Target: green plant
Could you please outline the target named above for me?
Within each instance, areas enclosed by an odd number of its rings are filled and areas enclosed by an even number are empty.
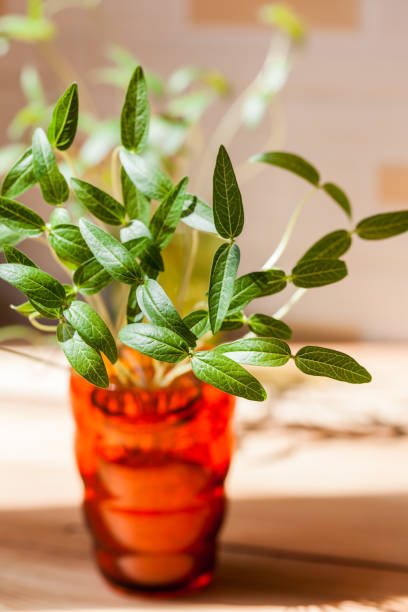
[[[74,224],[64,204],[69,199],[70,187],[58,168],[54,152],[67,151],[74,141],[78,118],[78,93],[76,84],[71,85],[57,102],[46,134],[40,127],[34,131],[32,144],[4,178],[0,200],[0,220],[13,237],[14,244],[25,238],[46,241],[52,253],[66,272],[70,283],[62,284],[38,267],[23,253],[10,244],[3,246],[7,263],[0,264],[0,276],[25,294],[28,301],[14,308],[38,329],[56,333],[59,344],[72,367],[87,380],[100,387],[108,387],[109,379],[102,353],[113,365],[121,384],[144,384],[125,369],[118,358],[120,342],[152,358],[156,371],[153,385],[165,385],[191,369],[198,378],[232,394],[261,402],[266,396],[263,386],[240,364],[270,367],[282,366],[292,359],[302,372],[354,383],[370,382],[371,375],[351,357],[343,353],[322,347],[305,346],[293,356],[286,341],[291,337],[291,329],[280,319],[294,302],[293,297],[274,318],[261,313],[247,317],[244,310],[253,299],[278,293],[291,283],[302,291],[339,281],[347,275],[346,264],[338,258],[349,249],[354,235],[366,240],[377,240],[397,235],[408,230],[408,211],[379,214],[362,220],[351,230],[333,231],[311,246],[288,274],[274,266],[287,244],[299,207],[292,218],[281,242],[262,270],[236,277],[241,253],[235,241],[244,228],[244,213],[240,191],[228,153],[223,146],[219,147],[213,178],[213,207],[187,191],[188,179],[183,177],[177,184],[145,154],[150,123],[150,115],[146,81],[142,69],[137,67],[130,80],[121,116],[121,146],[118,154],[113,153],[112,184],[121,179],[122,197],[116,197],[90,183],[71,176],[71,188],[85,209],[98,220],[97,225],[84,216]],[[162,253],[172,240],[179,223],[217,235],[222,242],[213,258],[207,296],[202,296],[202,305],[184,316],[174,306],[159,282],[166,274]],[[334,183],[321,183],[318,171],[301,157],[285,152],[269,152],[252,159],[288,169],[312,184],[313,190],[322,189],[350,218],[351,206],[346,194]],[[54,207],[48,222],[14,199],[37,183],[40,187],[45,201]],[[113,323],[101,296],[101,291],[112,283],[126,289],[127,295]],[[219,331],[240,328],[248,325],[249,333],[241,339],[207,349]],[[40,322],[42,318],[54,320],[55,324]]]

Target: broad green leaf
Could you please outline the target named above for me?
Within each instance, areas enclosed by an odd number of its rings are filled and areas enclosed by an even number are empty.
[[[130,286],[127,302],[127,310],[126,314],[127,318],[127,324],[140,322],[143,320],[144,316],[143,312],[142,312],[138,303],[136,294],[138,285],[137,284]]]
[[[84,240],[78,227],[70,224],[63,224],[51,230],[48,239],[51,246],[61,260],[77,265],[84,263],[92,257],[92,253]]]
[[[210,323],[213,334],[217,333],[221,328],[224,319],[229,309],[234,289],[234,283],[240,259],[240,252],[238,246],[234,244],[223,244],[217,250],[214,256],[210,277],[209,292],[208,299]]]
[[[144,354],[158,360],[170,363],[175,363],[184,359],[188,356],[188,346],[184,339],[174,332],[166,328],[142,323],[136,323],[125,326],[119,333],[119,338],[123,344],[135,349]]]
[[[69,212],[65,209],[60,207],[56,207],[52,212],[50,216],[50,225],[52,229],[56,228],[60,225],[66,225],[71,223],[71,218]]]
[[[230,343],[222,344],[216,347],[215,352],[223,354],[235,361],[241,364],[260,366],[276,367],[285,365],[291,357],[291,352],[289,346],[284,342],[276,338],[265,337],[267,338],[253,338],[241,339]]]
[[[254,333],[259,336],[271,337],[283,339],[290,339],[292,336],[292,331],[289,326],[282,321],[264,314],[253,314],[248,320],[248,328]]]
[[[352,211],[351,210],[351,205],[349,200],[347,196],[344,192],[340,187],[333,183],[328,182],[323,184],[322,187],[331,198],[342,208],[349,218],[351,218]]]
[[[125,221],[126,215],[125,208],[116,200],[106,192],[81,179],[71,178],[71,182],[74,193],[80,202],[97,218],[105,223],[112,225],[122,225]]]
[[[98,293],[112,281],[112,277],[98,261],[96,258],[92,257],[87,261],[81,264],[74,273],[73,278],[75,286],[79,288],[80,292],[84,295],[90,295]]]
[[[65,150],[70,147],[75,137],[78,121],[78,88],[77,83],[72,83],[59,99],[54,108],[51,122],[48,128],[47,135],[48,139],[53,146],[60,150]]]
[[[1,195],[10,198],[15,198],[22,194],[35,184],[36,184],[37,180],[34,174],[32,150],[30,147],[19,158],[9,171],[3,181],[1,191]]]
[[[0,222],[4,224],[10,230],[15,231],[26,237],[32,237],[41,235],[45,229],[45,223],[43,219],[33,211],[20,203],[5,197],[0,197]]]
[[[35,267],[19,264],[0,264],[0,278],[8,282],[24,293],[30,300],[34,300],[46,308],[59,309],[63,304],[65,300],[65,292],[63,286],[54,278],[45,272]]]
[[[56,319],[60,319],[61,315],[61,308],[51,307],[44,306],[43,304],[31,298],[30,301],[32,305],[35,310],[41,317],[54,320]]]
[[[294,358],[296,366],[304,373],[315,376],[324,376],[338,380],[356,384],[371,382],[371,376],[364,367],[357,363],[353,358],[342,352],[326,348],[311,346],[306,346],[299,350]]]
[[[221,327],[221,331],[230,331],[240,329],[245,323],[244,316],[242,311],[238,311],[233,314],[229,315],[225,317]]]
[[[324,286],[342,280],[347,274],[347,269],[346,265],[343,261],[335,259],[328,259],[321,258],[317,259],[308,259],[299,263],[293,268],[291,277],[294,285],[298,287],[308,288]]]
[[[207,310],[202,309],[200,310],[194,311],[185,316],[183,320],[185,324],[189,328],[196,338],[199,338],[203,335],[210,330],[210,326],[208,312]]]
[[[25,238],[24,234],[15,231],[9,228],[4,225],[0,224],[0,250],[6,245],[14,245],[20,242]]]
[[[32,143],[33,161],[34,173],[36,178],[40,185],[44,200],[50,204],[54,205],[59,204],[67,200],[69,196],[69,187],[64,177],[59,170],[57,164],[54,153],[45,133],[41,128],[37,128],[34,133]]]
[[[146,224],[148,224],[150,217],[150,209],[151,207],[150,200],[137,189],[126,173],[123,167],[121,169],[121,174],[122,196],[126,211],[131,220],[138,220]]]
[[[81,217],[79,225],[82,236],[94,256],[98,261],[113,278],[123,283],[132,284],[142,279],[142,273],[138,264],[126,248],[117,240],[109,234],[86,219]]]
[[[380,240],[398,235],[408,230],[408,210],[403,210],[394,212],[378,214],[361,220],[356,227],[355,231],[359,237],[368,240]]]
[[[229,313],[242,310],[254,299],[261,297],[269,296],[284,290],[287,284],[285,271],[274,269],[270,270],[249,273],[237,278],[234,283],[233,296],[229,308]]]
[[[4,254],[8,264],[22,264],[26,266],[30,266],[36,268],[38,268],[34,262],[23,253],[14,247],[10,245],[6,245],[4,248]]]
[[[121,141],[123,146],[128,149],[138,152],[142,152],[146,147],[149,129],[150,114],[147,87],[142,68],[139,65],[135,70],[129,83],[121,115]]]
[[[185,323],[168,297],[160,285],[154,279],[146,279],[144,285],[139,286],[137,290],[137,297],[139,305],[146,317],[150,320],[152,324],[170,329],[180,336],[191,346],[195,346],[196,342],[196,338]]]
[[[196,377],[205,382],[229,394],[255,401],[264,401],[267,397],[264,389],[257,379],[240,365],[236,363],[231,359],[215,351],[202,351],[194,354],[191,359],[192,368]]]
[[[194,229],[210,233],[217,233],[214,223],[213,209],[210,206],[195,196],[187,193],[184,201],[182,214],[181,217],[181,221]]]
[[[220,236],[231,239],[236,237],[242,232],[244,221],[244,213],[241,194],[239,189],[231,162],[226,150],[221,144],[217,157],[213,179],[213,210],[215,226]]]
[[[122,149],[120,152],[120,160],[129,178],[138,190],[147,197],[159,201],[163,200],[173,188],[173,184],[169,178],[155,163],[140,156],[130,151]]]
[[[180,220],[182,212],[185,195],[185,191],[188,180],[189,179],[185,178],[180,181],[164,199],[156,210],[149,224],[149,228],[156,243],[161,249],[165,248],[169,243]]]
[[[350,232],[343,230],[337,230],[326,235],[308,249],[298,262],[298,264],[304,261],[312,259],[336,259],[348,251],[351,245],[352,241]]]
[[[78,333],[87,344],[97,350],[103,352],[112,363],[115,363],[118,357],[115,341],[109,329],[103,320],[94,310],[91,306],[82,301],[74,300],[70,305],[68,309],[64,310],[63,315],[68,322]]]
[[[67,323],[58,325],[57,336],[58,342],[72,368],[85,379],[89,382],[98,387],[105,388],[109,387],[109,378],[102,358],[99,352],[87,344],[75,330]]]
[[[149,229],[145,223],[139,220],[134,219],[128,224],[120,230],[120,237],[122,242],[126,242],[136,238],[145,237],[149,238],[153,242],[152,234]]]
[[[283,152],[267,152],[269,153],[264,153],[253,156],[250,160],[252,162],[263,162],[283,168],[297,175],[316,186],[319,186],[320,176],[316,168],[300,156],[294,154]]]

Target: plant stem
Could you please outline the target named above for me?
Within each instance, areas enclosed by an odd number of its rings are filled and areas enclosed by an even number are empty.
[[[299,288],[294,292],[289,300],[279,309],[272,315],[276,319],[280,319],[286,315],[291,309],[303,296],[306,293],[307,289],[303,288]]]
[[[69,370],[69,367],[58,363],[59,362],[52,361],[39,357],[22,352],[0,345],[0,351],[6,352],[11,354],[38,362],[51,367],[55,367],[66,371]]]
[[[191,248],[190,253],[185,266],[183,276],[180,287],[177,302],[177,306],[180,313],[182,312],[183,305],[185,298],[190,282],[192,275],[197,254],[199,245],[199,234],[198,230],[193,229],[191,236]]]
[[[119,154],[121,147],[117,146],[113,151],[111,155],[111,163],[110,167],[111,173],[112,191],[113,197],[117,200],[119,200],[121,196],[119,176],[119,169],[118,164],[119,158]]]
[[[77,173],[72,159],[70,155],[66,151],[58,150],[57,151],[58,153],[61,157],[68,165],[70,168],[73,177],[77,177]]]
[[[276,249],[264,264],[261,270],[268,270],[273,268],[285,250],[288,244],[295,225],[298,217],[306,203],[308,202],[311,197],[320,187],[314,187],[309,191],[308,191],[304,197],[299,203],[292,214],[287,225],[283,235]]]
[[[58,327],[58,325],[46,325],[41,323],[37,321],[35,317],[35,313],[34,313],[28,317],[28,319],[31,325],[37,329],[41,331],[52,333],[56,331]]]
[[[162,378],[160,386],[165,387],[167,386],[180,376],[188,372],[192,369],[191,366],[190,360],[187,362],[183,362],[174,367],[167,375]]]

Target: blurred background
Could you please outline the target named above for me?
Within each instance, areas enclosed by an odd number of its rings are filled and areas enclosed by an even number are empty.
[[[29,19],[25,0],[0,0],[0,69],[2,105],[0,120],[0,171],[5,172],[28,145],[34,124],[48,124],[49,108],[72,80],[79,80],[82,114],[77,166],[90,182],[106,184],[106,156],[118,141],[117,123],[127,81],[137,61],[150,72],[150,99],[157,115],[152,136],[152,152],[177,179],[188,171],[196,193],[211,204],[211,180],[216,151],[221,141],[229,148],[244,198],[246,225],[239,242],[242,252],[240,273],[259,269],[275,248],[291,214],[308,189],[306,182],[280,169],[247,163],[248,158],[262,151],[283,149],[303,156],[318,168],[324,181],[334,181],[346,191],[354,208],[354,221],[372,214],[408,207],[408,78],[404,78],[408,49],[406,30],[408,7],[406,0],[344,0],[335,3],[322,0],[297,0],[265,7],[265,0],[142,0],[98,1],[53,0],[45,3],[46,13],[41,15],[41,2],[31,2]],[[308,292],[286,317],[298,340],[396,340],[408,339],[408,284],[401,274],[408,264],[406,234],[383,242],[355,241],[346,257],[350,275],[342,282]],[[350,227],[342,211],[323,193],[317,193],[305,208],[279,266],[288,271],[305,250],[326,232]],[[0,290],[0,323],[21,323],[21,318],[10,310],[9,302],[20,303],[19,294],[2,283]],[[58,270],[45,248],[27,240],[22,249],[58,277]],[[253,308],[272,315],[290,295],[292,290],[258,301]],[[18,199],[47,215],[51,207],[42,203],[37,186]],[[204,237],[200,259],[211,258],[215,244]],[[200,128],[191,128],[197,119]]]

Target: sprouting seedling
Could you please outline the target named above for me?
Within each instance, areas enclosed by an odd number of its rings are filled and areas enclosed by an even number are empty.
[[[63,150],[66,158],[76,132],[78,112],[77,86],[72,84],[57,102],[47,134],[39,128],[34,132],[32,145],[9,171],[2,185],[0,201],[0,221],[7,229],[7,244],[2,244],[7,263],[0,264],[0,276],[25,294],[27,302],[13,307],[35,327],[56,334],[58,342],[73,369],[95,386],[108,387],[109,379],[104,358],[110,361],[118,379],[124,385],[143,383],[126,370],[120,359],[120,342],[152,358],[157,370],[152,384],[163,387],[191,369],[197,378],[231,394],[259,401],[265,400],[266,394],[261,384],[244,366],[283,367],[291,358],[302,372],[354,383],[370,382],[368,371],[347,354],[327,348],[306,346],[293,355],[287,341],[293,336],[290,327],[280,319],[295,300],[296,293],[274,317],[261,313],[246,316],[245,309],[253,300],[281,292],[291,283],[301,291],[341,281],[347,274],[346,264],[340,258],[350,247],[354,235],[366,240],[376,240],[398,235],[408,230],[408,210],[379,214],[362,220],[353,229],[331,232],[311,246],[289,272],[274,267],[290,236],[291,224],[274,254],[260,270],[237,277],[241,251],[235,241],[244,229],[244,210],[240,191],[229,155],[222,145],[219,150],[214,170],[212,207],[188,191],[188,178],[183,178],[176,184],[144,153],[149,129],[149,103],[143,70],[138,66],[130,82],[121,116],[121,149],[113,152],[112,183],[117,185],[120,173],[121,193],[108,193],[97,186],[72,176],[68,182],[59,169],[54,152]],[[202,306],[183,317],[163,290],[159,280],[165,273],[162,252],[172,240],[180,222],[194,229],[215,234],[224,241],[214,254],[208,290],[202,297]],[[325,192],[351,217],[351,206],[343,191],[332,183],[321,183],[317,170],[302,158],[288,153],[274,152],[258,156],[257,161],[264,161],[291,170]],[[69,283],[61,284],[14,246],[24,239],[44,241],[66,272]],[[15,199],[35,184],[39,184],[45,201],[53,207],[48,221]],[[101,295],[102,290],[114,283],[126,291],[127,297],[113,322]],[[71,192],[88,212],[77,224],[72,221],[65,204]],[[217,343],[219,331],[248,328],[245,337],[233,342]],[[217,345],[208,351],[209,343]]]

